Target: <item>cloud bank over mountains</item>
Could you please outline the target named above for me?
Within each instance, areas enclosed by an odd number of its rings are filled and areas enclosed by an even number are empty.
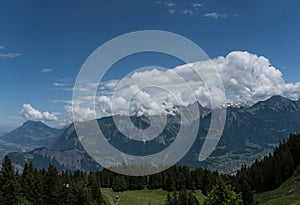
[[[137,112],[141,112],[149,114],[158,114],[172,109],[173,105],[187,105],[194,102],[194,95],[202,105],[209,106],[211,96],[206,84],[201,80],[193,70],[194,69],[200,73],[204,72],[211,73],[211,78],[215,78],[213,71],[215,68],[222,80],[227,98],[227,102],[235,103],[240,102],[247,102],[251,104],[264,100],[274,95],[281,95],[293,99],[299,99],[300,93],[300,83],[286,83],[280,70],[272,66],[266,57],[254,55],[248,52],[235,51],[230,53],[225,57],[221,56],[207,61],[178,66],[172,69],[162,70],[155,69],[144,71],[139,71],[119,81],[107,82],[101,83],[97,98],[100,108],[100,115],[121,114],[128,114],[128,102],[129,104],[129,115]],[[153,85],[153,88],[147,88],[146,85]],[[183,79],[178,78],[179,74]],[[102,96],[101,89],[104,93]]]
[[[138,71],[119,80],[113,80],[99,83],[98,90],[95,98],[91,92],[91,88],[95,86],[88,85],[80,90],[83,92],[82,98],[74,102],[74,110],[73,114],[82,121],[114,114],[129,115],[135,114],[140,115],[146,114],[153,115],[165,113],[172,114],[177,111],[176,105],[187,105],[195,102],[196,98],[203,106],[210,106],[210,89],[201,79],[194,70],[201,73],[205,72],[206,76],[211,76],[211,78],[206,78],[206,82],[211,81],[210,85],[216,77],[213,71],[214,68],[218,73],[223,82],[225,93],[227,98],[226,102],[234,103],[241,102],[246,102],[253,104],[259,101],[264,100],[274,95],[281,95],[289,98],[295,100],[300,98],[300,82],[294,83],[286,83],[280,70],[271,65],[270,61],[265,57],[252,54],[248,52],[236,51],[229,53],[226,57],[221,56],[205,61],[188,64],[179,66],[172,69],[155,69]],[[36,111],[29,105],[24,105],[21,113],[26,117],[49,120],[57,120],[56,114],[47,112],[40,112]],[[72,110],[71,104],[66,104],[65,110],[69,117]],[[93,109],[93,102],[96,102],[96,114]],[[222,92],[221,88],[216,87],[217,91],[215,93]],[[68,90],[62,86],[61,89]],[[224,103],[220,99],[220,104]]]

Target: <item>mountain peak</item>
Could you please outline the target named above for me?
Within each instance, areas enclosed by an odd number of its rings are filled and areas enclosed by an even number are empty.
[[[24,122],[22,126],[22,127],[27,126],[32,126],[36,125],[41,126],[48,126],[46,125],[41,121],[37,121],[29,120],[25,122]]]
[[[250,108],[250,110],[257,112],[260,109],[270,109],[280,111],[280,110],[283,111],[291,113],[298,112],[300,109],[300,103],[297,101],[289,100],[291,99],[278,95],[276,95],[264,101],[261,101],[257,103]]]
[[[273,96],[267,100],[265,101],[268,102],[282,102],[289,101],[291,100],[287,98],[280,95],[275,95]]]
[[[28,120],[23,124],[39,123],[42,123],[42,121]]]
[[[0,139],[5,143],[8,143],[12,148],[7,149],[0,153],[0,157],[1,159],[1,155],[6,154],[11,150],[12,151],[20,151],[22,152],[31,150],[40,147],[51,147],[58,137],[59,136],[60,136],[62,132],[63,131],[58,129],[52,128],[44,124],[43,122],[39,121],[27,120],[29,121],[24,122],[22,126],[19,127],[4,135],[2,135]]]
[[[294,103],[298,101],[289,100],[291,99],[278,95],[274,95],[276,96],[273,96],[267,100],[265,102],[266,105],[275,107],[280,108],[278,107],[283,108],[287,108],[290,106],[288,105],[296,104]]]

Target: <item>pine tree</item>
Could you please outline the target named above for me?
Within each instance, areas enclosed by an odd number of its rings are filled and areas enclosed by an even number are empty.
[[[13,205],[18,203],[22,198],[21,192],[21,188],[18,179],[17,181],[17,176],[14,171],[14,168],[10,159],[7,155],[3,160],[0,175],[0,190],[1,194],[0,203],[2,205]]]
[[[60,204],[69,205],[77,204],[76,203],[76,199],[74,187],[74,182],[73,184],[71,176],[67,173],[63,171],[61,174],[60,179],[61,177],[60,182],[61,180],[60,185],[62,186],[61,190],[59,194]]]
[[[193,183],[195,187],[195,189],[199,189],[203,190],[204,184],[204,170],[201,168],[196,168],[196,169],[191,171],[191,178],[193,179]]]
[[[112,183],[113,173],[110,171],[106,169],[103,169],[100,173],[101,187],[106,188],[111,187]]]
[[[21,178],[21,184],[22,192],[26,199],[31,202],[34,202],[35,195],[34,190],[34,172],[33,165],[32,163],[28,164],[26,163],[24,166]]]
[[[193,190],[195,187],[195,185],[192,179],[190,170],[189,169],[187,166],[183,166],[182,168],[182,172],[185,179],[185,187],[190,190]]]
[[[205,195],[209,193],[214,185],[215,183],[214,176],[211,171],[205,169],[204,171],[203,180],[203,192]]]
[[[188,202],[189,202],[188,197],[188,195],[187,190],[183,189],[179,192],[178,203],[181,205],[189,205]]]
[[[32,201],[33,199],[32,205],[40,205],[45,204],[43,200],[44,196],[43,195],[45,194],[44,189],[43,183],[44,179],[44,175],[43,171],[39,171],[35,168],[33,172],[33,177],[34,175],[33,182],[33,196]]]
[[[129,176],[128,179],[128,189],[131,190],[141,190],[145,188],[145,181],[146,181],[144,177],[142,176]]]
[[[288,141],[288,145],[291,153],[293,157],[295,168],[299,166],[300,164],[300,134],[291,134]]]
[[[78,187],[78,190],[76,194],[77,197],[76,200],[77,201],[76,204],[84,205],[88,205],[92,204],[93,200],[92,194],[91,193],[87,187]]]
[[[58,196],[59,196],[60,191],[63,187],[60,185],[59,181],[58,172],[56,168],[52,165],[49,165],[48,170],[46,173],[44,183],[44,189],[45,193],[44,198],[44,202],[53,205],[59,204]]]
[[[96,177],[97,176],[93,173],[90,173],[89,176],[89,184],[91,191],[92,196],[94,201],[95,201],[97,205],[101,205],[105,204],[105,202],[102,196],[100,189],[100,184]]]
[[[180,172],[177,177],[177,181],[176,188],[177,190],[181,190],[186,189],[186,182],[184,174],[181,172]]]
[[[126,190],[127,190],[127,184],[125,180],[124,176],[120,175],[118,176],[117,176],[113,179],[112,186],[113,191],[117,192],[121,191],[122,192]]]
[[[246,180],[245,179],[240,182],[241,194],[242,199],[245,205],[246,204],[252,204],[253,202],[253,191],[252,191],[250,186]]]
[[[175,191],[176,189],[176,183],[175,179],[173,175],[169,175],[171,176],[167,176],[166,182],[164,186],[164,189],[168,191]]]
[[[162,177],[161,173],[157,173],[149,176],[148,189],[157,189],[162,188]]]

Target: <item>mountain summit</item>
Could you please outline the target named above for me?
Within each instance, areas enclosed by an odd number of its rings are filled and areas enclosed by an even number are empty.
[[[17,151],[15,149],[22,151],[29,151],[36,148],[43,147],[50,148],[56,140],[58,136],[60,136],[62,132],[62,130],[49,127],[42,122],[40,121],[34,121],[28,120],[30,121],[26,121],[23,125],[4,135],[0,137],[1,143],[1,147],[6,146],[5,149],[13,151]]]

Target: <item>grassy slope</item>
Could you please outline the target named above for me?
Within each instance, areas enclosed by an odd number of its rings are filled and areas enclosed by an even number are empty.
[[[150,190],[146,189],[137,191],[126,191],[122,193],[114,192],[107,188],[102,188],[101,190],[107,202],[107,204],[110,204],[107,195],[111,196],[114,199],[116,195],[118,195],[120,199],[118,203],[115,199],[114,202],[118,205],[164,205],[168,192],[163,190]],[[196,194],[195,195],[202,205],[204,198],[204,196],[203,195],[194,193]]]
[[[274,190],[255,195],[255,201],[259,201],[259,204],[266,205],[300,205],[300,167],[299,167],[291,178],[287,180],[278,188]]]

